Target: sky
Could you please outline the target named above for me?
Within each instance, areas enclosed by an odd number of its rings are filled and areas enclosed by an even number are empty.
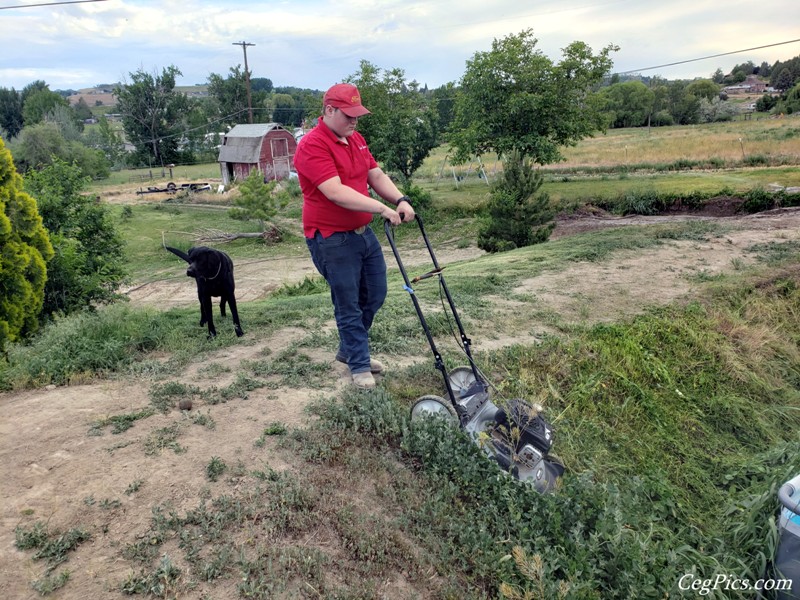
[[[20,89],[33,81],[44,80],[53,89],[79,89],[131,80],[131,74],[141,69],[155,75],[172,64],[182,72],[177,85],[205,84],[212,72],[227,77],[230,68],[244,64],[243,47],[234,44],[247,41],[247,64],[253,77],[267,77],[276,85],[323,90],[357,72],[362,59],[382,69],[402,68],[407,78],[432,88],[459,80],[473,54],[490,50],[492,41],[532,28],[538,50],[557,63],[562,49],[574,41],[586,42],[596,53],[611,43],[620,49],[612,54],[615,72],[637,71],[670,79],[709,77],[719,67],[725,72],[746,61],[773,63],[800,55],[800,41],[671,66],[663,65],[800,39],[800,7],[797,0],[549,0],[286,0],[225,2],[221,0],[111,0],[44,6],[46,0],[0,0],[0,87]]]

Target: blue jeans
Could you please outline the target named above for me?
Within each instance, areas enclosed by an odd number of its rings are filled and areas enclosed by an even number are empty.
[[[306,239],[314,265],[330,286],[335,318],[340,339],[338,357],[345,359],[352,373],[370,372],[370,358],[368,333],[377,312],[383,304],[387,294],[386,265],[381,247],[373,231],[368,226],[363,234],[352,232],[336,232],[326,239],[317,231],[315,237]]]

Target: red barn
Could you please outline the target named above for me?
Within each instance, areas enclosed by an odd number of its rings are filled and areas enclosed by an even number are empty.
[[[222,138],[218,162],[219,161],[223,185],[229,186],[233,181],[246,178],[253,169],[260,169],[267,181],[287,178],[293,168],[293,158],[297,145],[294,135],[277,123],[267,123],[263,124],[238,124]]]

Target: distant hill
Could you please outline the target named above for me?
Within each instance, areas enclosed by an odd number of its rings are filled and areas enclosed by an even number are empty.
[[[113,95],[113,90],[115,86],[120,84],[112,84],[81,89],[77,92],[67,97],[71,105],[76,105],[82,97],[90,108],[97,106],[112,106],[116,105],[116,99]],[[201,85],[177,86],[174,89],[191,97],[207,97],[208,93],[208,85]]]

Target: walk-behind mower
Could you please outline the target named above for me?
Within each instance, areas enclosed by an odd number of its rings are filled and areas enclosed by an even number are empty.
[[[781,505],[781,511],[779,523],[779,541],[774,562],[777,574],[781,577],[781,587],[777,596],[778,600],[792,600],[800,599],[800,475],[797,475],[781,487],[778,494]]]
[[[416,220],[433,265],[433,269],[410,280],[399,253],[390,223],[385,221],[385,231],[405,283],[404,288],[409,294],[433,354],[436,368],[442,373],[447,398],[436,395],[423,395],[414,404],[411,411],[411,421],[432,416],[442,417],[458,425],[502,468],[518,480],[532,485],[543,493],[553,488],[558,478],[564,471],[564,466],[549,454],[553,441],[553,429],[541,414],[543,408],[520,399],[498,399],[495,403],[490,396],[490,390],[496,390],[476,365],[471,352],[471,341],[467,336],[442,272],[424,228],[423,219],[417,214]],[[457,367],[448,372],[441,354],[438,350],[412,284],[434,277],[438,278],[443,307],[446,313],[445,298],[449,307],[449,312],[458,329],[461,349],[466,355],[469,365]]]

